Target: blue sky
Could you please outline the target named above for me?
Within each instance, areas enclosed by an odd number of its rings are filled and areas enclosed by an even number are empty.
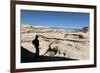
[[[21,10],[21,24],[29,24],[33,25],[33,24],[37,25],[46,26],[52,27],[63,28],[81,28],[85,26],[89,26],[89,13],[84,13],[80,12],[82,13],[76,12],[60,12],[56,11],[58,12],[54,11],[44,11],[30,10]]]

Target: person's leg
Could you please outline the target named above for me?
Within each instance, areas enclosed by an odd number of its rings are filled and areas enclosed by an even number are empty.
[[[39,56],[39,48],[36,48],[36,55]]]

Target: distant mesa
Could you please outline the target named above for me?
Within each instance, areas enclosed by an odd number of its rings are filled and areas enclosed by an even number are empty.
[[[48,28],[50,27],[40,25],[34,24],[21,24],[23,28],[24,27],[30,27],[41,28]]]
[[[87,26],[86,26],[82,28],[83,33],[84,32],[88,32],[89,31],[89,27]]]
[[[83,30],[81,31],[86,32],[90,29],[89,28],[88,26],[85,26],[81,28],[66,28],[54,27],[45,26],[40,24],[21,24],[22,27],[28,27],[32,28],[30,27],[37,28],[44,28],[57,29],[62,29],[75,30]]]

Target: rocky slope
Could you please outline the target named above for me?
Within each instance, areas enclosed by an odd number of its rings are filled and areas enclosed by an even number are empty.
[[[36,34],[37,35],[39,35],[39,39],[40,45],[39,44],[40,51],[40,55],[51,56],[56,56],[69,58],[73,59],[84,60],[89,59],[89,29],[87,28],[83,29],[85,28],[81,29],[65,29],[51,28],[39,26],[27,25],[21,25],[21,46],[25,47],[26,48],[31,52],[34,52],[35,54],[35,48],[33,44],[32,45],[32,40],[35,39]],[[50,47],[53,50],[49,50]]]

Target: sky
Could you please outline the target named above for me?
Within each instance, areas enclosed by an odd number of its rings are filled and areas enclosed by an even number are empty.
[[[61,28],[76,28],[74,29],[81,28],[87,26],[89,26],[89,13],[84,13],[80,12],[82,13],[78,12],[67,12],[53,11],[46,11],[32,10],[21,10],[21,24],[26,24],[37,25],[50,27]]]

